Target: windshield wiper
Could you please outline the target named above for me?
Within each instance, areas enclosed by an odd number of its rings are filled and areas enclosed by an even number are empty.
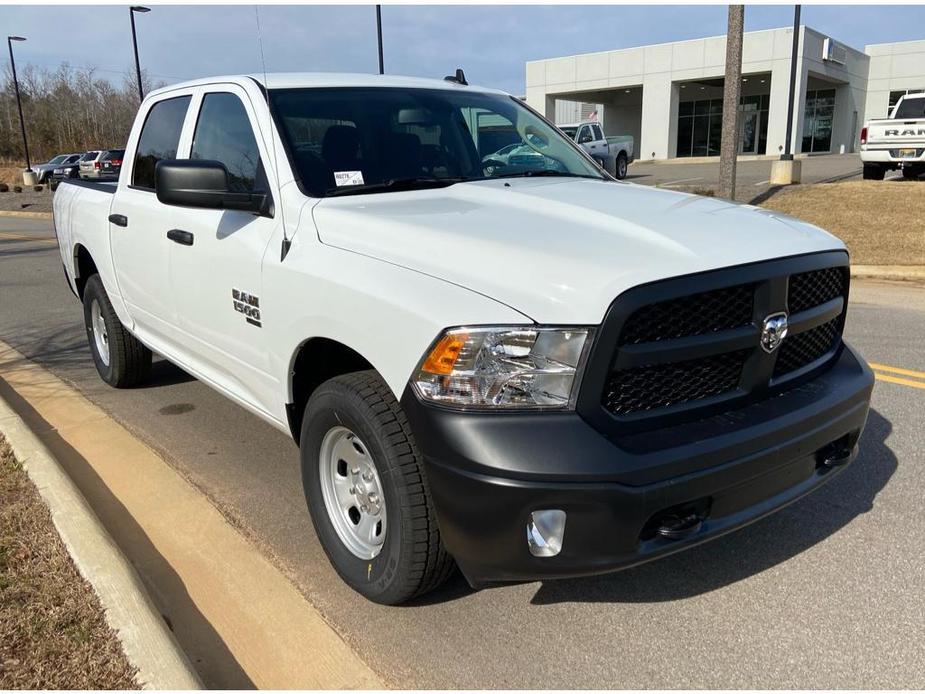
[[[469,179],[458,177],[436,178],[416,177],[390,179],[383,182],[352,186],[346,186],[329,189],[325,196],[341,196],[345,195],[416,190],[446,187]]]

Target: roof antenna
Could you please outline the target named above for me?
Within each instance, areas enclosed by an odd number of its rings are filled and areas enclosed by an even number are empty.
[[[271,143],[274,173],[279,184],[279,171],[278,167],[274,134],[274,126],[271,109],[271,103],[269,95],[267,72],[263,48],[258,6],[254,5],[258,42],[264,79],[263,90],[270,118],[269,128]],[[291,245],[291,239],[288,238],[286,225],[285,224],[282,200],[280,200],[279,209],[283,235],[280,260],[282,262],[289,252]]]
[[[444,77],[444,80],[457,83],[461,85],[467,86],[468,84],[464,72],[462,68],[457,68],[454,75]]]

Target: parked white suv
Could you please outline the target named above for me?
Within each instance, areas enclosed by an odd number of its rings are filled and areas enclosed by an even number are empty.
[[[435,588],[457,564],[473,586],[604,572],[661,556],[732,530],[798,498],[837,474],[855,457],[874,379],[866,364],[841,339],[848,298],[848,255],[840,241],[810,224],[758,208],[614,181],[553,125],[509,94],[450,81],[360,75],[298,74],[204,79],[154,91],[144,99],[131,132],[119,182],[68,181],[54,198],[55,225],[68,283],[81,300],[92,356],[103,380],[118,388],[144,382],[155,351],[286,433],[299,444],[304,489],[319,540],[341,578],[371,600],[395,604]],[[515,139],[543,159],[522,164],[487,157]]]

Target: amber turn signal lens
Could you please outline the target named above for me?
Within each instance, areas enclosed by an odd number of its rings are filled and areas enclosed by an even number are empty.
[[[440,375],[450,375],[453,371],[455,364],[468,337],[464,332],[454,334],[448,334],[441,338],[423,363],[421,370],[428,373]]]

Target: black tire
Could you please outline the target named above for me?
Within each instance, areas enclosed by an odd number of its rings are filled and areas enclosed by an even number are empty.
[[[628,166],[628,160],[627,156],[624,152],[620,152],[616,158],[614,175],[619,181],[626,178]]]
[[[98,274],[94,274],[87,280],[83,295],[85,325],[91,352],[99,375],[108,384],[116,388],[128,388],[138,385],[146,380],[150,373],[152,358],[152,352],[125,329],[114,310]],[[104,324],[106,340],[108,344],[108,361],[101,352],[97,344],[93,315],[95,303],[99,306],[99,312]]]
[[[401,407],[382,378],[373,370],[339,376],[324,382],[313,394],[303,415],[300,455],[305,496],[317,535],[333,567],[346,583],[371,601],[389,605],[399,604],[436,588],[449,577],[456,565],[443,546],[423,468],[423,461]],[[367,448],[377,470],[385,507],[386,529],[381,548],[372,559],[361,558],[353,553],[341,539],[327,510],[322,489],[320,456],[325,435],[337,427],[345,427],[355,434]]]
[[[905,180],[917,180],[923,172],[923,169],[915,167],[907,167],[902,167],[902,174]]]
[[[863,173],[862,175],[864,180],[883,180],[885,176],[885,168],[877,164],[864,164],[863,169]]]

